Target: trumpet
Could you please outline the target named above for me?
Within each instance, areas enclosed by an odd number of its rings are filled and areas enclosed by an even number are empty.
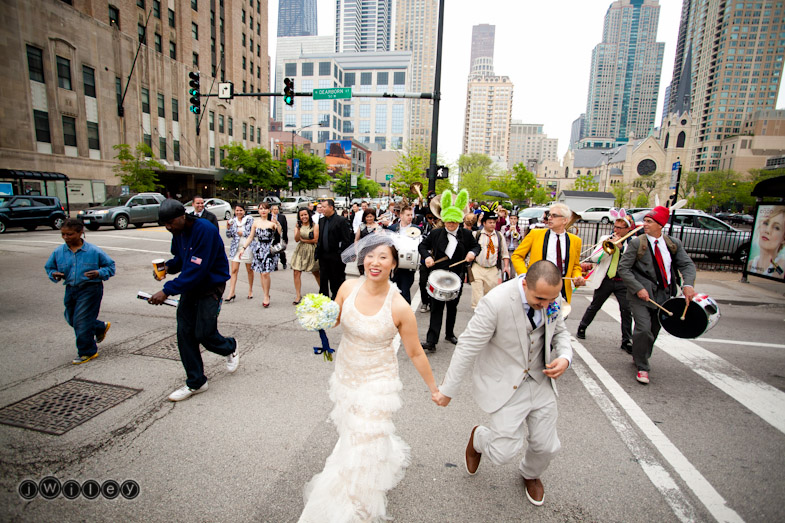
[[[423,187],[423,183],[419,182],[414,182],[409,186],[410,191],[415,192],[422,201],[423,197],[421,191]]]
[[[642,225],[637,227],[632,230],[626,235],[619,239],[614,241],[608,240],[603,241],[602,245],[602,249],[609,255],[613,255],[618,248],[619,244],[640,230],[643,226]]]

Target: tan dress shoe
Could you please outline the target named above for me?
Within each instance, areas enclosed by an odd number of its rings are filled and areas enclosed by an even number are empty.
[[[539,478],[535,479],[528,479],[524,478],[526,496],[529,501],[536,506],[541,506],[544,501],[544,486],[542,482]]]
[[[465,455],[465,463],[467,472],[471,475],[477,474],[476,473],[480,463],[481,458],[481,454],[476,451],[473,444],[473,439],[475,431],[478,426],[475,426],[471,432],[469,441],[466,448]]]

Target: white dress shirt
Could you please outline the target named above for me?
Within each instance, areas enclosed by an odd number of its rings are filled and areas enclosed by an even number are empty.
[[[670,285],[671,269],[671,265],[672,261],[670,253],[667,248],[663,236],[656,238],[650,235],[646,235],[653,253],[654,254],[653,250],[655,247],[654,241],[658,241],[657,247],[661,254],[666,274],[664,275],[666,285]]]
[[[566,270],[567,260],[567,241],[566,232],[559,234],[550,231],[546,260],[550,261],[558,266],[557,262],[556,241],[557,236],[558,236],[562,253],[561,258],[562,258],[563,266]]]

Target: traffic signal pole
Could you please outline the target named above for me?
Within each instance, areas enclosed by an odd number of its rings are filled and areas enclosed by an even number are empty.
[[[439,0],[439,7],[437,37],[437,48],[436,57],[433,102],[432,138],[431,142],[430,159],[428,174],[428,193],[435,192],[437,171],[438,128],[439,118],[441,67],[443,40],[444,4],[444,0]]]

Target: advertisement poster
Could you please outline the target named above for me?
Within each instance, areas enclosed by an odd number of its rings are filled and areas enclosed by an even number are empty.
[[[351,171],[351,140],[329,140],[325,142],[326,153],[325,154],[325,160],[328,166],[328,171],[335,176],[339,171],[344,170]]]
[[[759,205],[755,222],[747,270],[748,273],[785,281],[785,205]]]

